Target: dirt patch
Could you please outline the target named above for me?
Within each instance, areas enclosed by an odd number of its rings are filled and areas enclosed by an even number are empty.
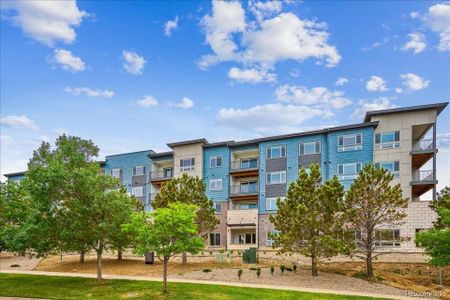
[[[33,270],[39,263],[41,259],[35,258],[30,258],[23,256],[18,256],[11,253],[0,253],[0,270]]]

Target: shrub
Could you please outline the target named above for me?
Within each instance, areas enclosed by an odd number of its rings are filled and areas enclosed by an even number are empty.
[[[295,264],[293,264],[293,269],[294,273],[296,273],[297,267],[297,265]]]
[[[287,270],[285,271],[292,272],[293,270],[293,269],[289,267],[284,268]]]
[[[213,253],[213,251],[209,251],[209,254],[212,255]]]
[[[206,268],[208,269],[205,269],[201,270],[205,273],[213,272],[211,271],[213,270]]]
[[[280,268],[281,274],[282,276],[286,268],[284,265],[281,265]]]
[[[275,268],[272,264],[272,266],[270,268],[271,275],[273,276]]]
[[[260,277],[261,273],[261,269],[258,267],[256,271],[256,274],[258,278]]]
[[[243,273],[243,271],[244,270],[240,269],[238,271],[238,279],[241,280],[241,277]]]
[[[10,267],[19,267],[21,266],[17,264],[14,264],[10,265]]]
[[[258,269],[255,267],[250,267],[249,270],[255,271]]]

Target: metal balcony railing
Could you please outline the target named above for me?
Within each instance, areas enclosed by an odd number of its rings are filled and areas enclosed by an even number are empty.
[[[173,175],[173,171],[169,171],[165,170],[166,171],[154,171],[150,172],[150,179],[153,180],[159,180],[168,179],[172,179]]]
[[[252,158],[250,159],[234,161],[231,162],[231,170],[236,171],[243,171],[248,170],[257,169],[259,165],[259,160],[256,158]]]
[[[416,172],[415,172],[413,176],[413,180],[416,181],[431,181],[435,180],[433,170],[420,170]]]
[[[248,195],[257,194],[259,191],[259,185],[257,181],[255,184],[244,184],[231,186],[230,190],[230,194],[233,195]]]
[[[430,150],[434,149],[433,139],[423,139],[419,140],[416,140],[413,144],[412,149],[415,150]]]

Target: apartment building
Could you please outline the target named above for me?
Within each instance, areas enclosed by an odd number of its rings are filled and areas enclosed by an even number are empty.
[[[221,223],[208,236],[207,244],[209,249],[245,249],[252,247],[267,250],[272,250],[271,233],[276,230],[268,217],[277,211],[276,199],[285,197],[289,183],[296,179],[301,168],[308,169],[312,163],[319,163],[324,181],[336,175],[347,190],[364,164],[373,163],[394,173],[394,184],[399,183],[403,190],[403,195],[409,199],[405,223],[395,228],[388,228],[392,233],[391,237],[379,243],[381,248],[391,251],[419,251],[414,242],[414,237],[418,231],[431,227],[436,214],[428,207],[430,200],[436,196],[436,154],[438,150],[436,143],[436,125],[438,116],[449,103],[439,103],[426,105],[367,112],[363,123],[243,141],[229,141],[210,143],[204,139],[191,140],[167,144],[171,151],[156,153],[152,150],[107,156],[104,166],[106,174],[117,177],[127,188],[129,192],[141,200],[147,210],[151,210],[151,202],[164,182],[185,173],[202,178],[205,183],[208,197],[213,200],[217,218]],[[17,178],[17,174],[9,174],[10,179]],[[423,195],[431,194],[430,198],[422,199]],[[411,238],[401,242],[400,237]]]

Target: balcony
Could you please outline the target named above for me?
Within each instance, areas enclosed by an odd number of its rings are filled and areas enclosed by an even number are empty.
[[[237,184],[239,185],[234,185],[230,187],[230,198],[233,200],[258,200],[259,188],[259,183],[260,182],[256,181],[255,182],[243,183]]]
[[[250,158],[246,159],[243,159],[232,161],[230,167],[230,176],[231,174],[234,178],[251,177],[255,177],[259,175],[259,162],[258,158]]]
[[[170,170],[164,170],[162,171],[154,171],[150,172],[150,182],[154,184],[159,185],[163,182],[169,180],[173,178],[173,172]]]
[[[228,210],[227,213],[227,226],[232,227],[254,227],[257,225],[258,219],[258,209],[243,209],[241,210]]]
[[[413,174],[412,180],[410,184],[412,187],[412,193],[417,197],[425,193],[433,188],[437,183],[438,182],[435,177],[435,172],[432,170],[419,170],[414,173]]]
[[[437,151],[433,139],[422,139],[414,141],[413,140],[412,149],[410,153],[412,158],[412,165],[414,168],[418,168],[422,167],[425,163],[431,159]]]

